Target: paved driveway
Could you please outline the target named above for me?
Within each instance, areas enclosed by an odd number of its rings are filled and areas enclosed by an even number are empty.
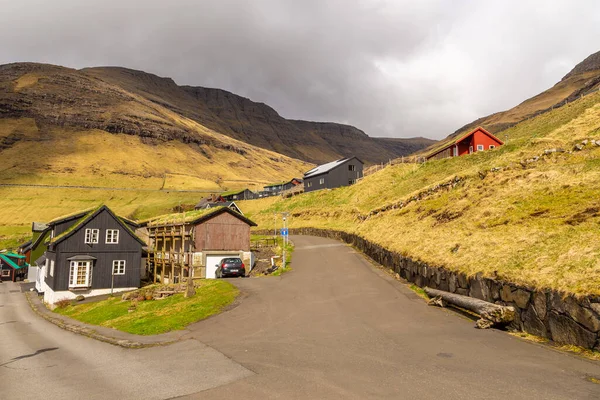
[[[373,267],[351,248],[333,240],[301,236],[292,238],[295,244],[293,271],[281,277],[237,280],[248,295],[237,309],[194,325],[193,330],[198,338],[257,374],[251,377],[192,396],[196,399],[327,399],[331,398],[350,399],[383,398],[400,399],[600,399],[600,386],[585,380],[588,375],[600,376],[600,363],[594,363],[550,350],[494,330],[478,330],[473,328],[474,323],[448,310],[430,307],[405,286]]]

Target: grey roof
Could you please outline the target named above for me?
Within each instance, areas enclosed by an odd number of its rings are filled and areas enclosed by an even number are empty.
[[[306,172],[304,176],[304,179],[308,178],[328,172],[347,161],[351,159],[349,158],[344,158],[334,161],[321,165],[318,166]]]
[[[88,255],[77,255],[66,259],[69,261],[83,261],[92,260],[96,260],[96,258],[92,256]]]
[[[44,255],[43,255],[36,260],[35,261],[36,265],[41,266],[45,264],[46,260],[46,256]]]
[[[47,224],[39,222],[33,222],[32,227],[32,231],[37,232],[41,232],[45,230],[48,226]]]

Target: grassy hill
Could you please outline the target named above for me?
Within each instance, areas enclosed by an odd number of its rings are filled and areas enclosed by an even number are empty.
[[[462,127],[447,137],[456,138],[477,127],[481,126],[503,139],[505,135],[503,131],[516,124],[574,101],[585,95],[589,94],[600,89],[600,52],[591,55],[577,65],[559,82],[549,89],[531,98],[508,110],[492,114],[478,119]],[[433,144],[418,153],[425,154],[437,148],[442,148],[446,140]]]
[[[290,199],[270,199],[246,202],[240,205],[249,217],[259,223],[260,229],[274,228],[273,212],[285,211],[291,212],[290,227],[311,227],[337,229],[358,234],[387,248],[427,262],[431,265],[440,265],[472,275],[478,272],[539,288],[552,288],[575,293],[600,293],[600,147],[589,143],[580,151],[571,151],[575,145],[590,139],[600,140],[600,93],[595,93],[561,107],[520,123],[504,132],[508,137],[507,144],[495,150],[457,158],[387,167],[350,187],[304,194]],[[454,181],[455,187],[449,190],[443,184]],[[544,152],[552,149],[565,149],[565,152]]]

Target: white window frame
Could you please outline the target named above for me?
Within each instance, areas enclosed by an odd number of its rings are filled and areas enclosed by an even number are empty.
[[[475,151],[474,150],[473,146],[469,146],[469,154],[471,154]]]
[[[113,269],[112,271],[113,275],[125,275],[126,261],[127,260],[113,260]]]
[[[477,146],[477,151],[484,151],[484,145],[480,144],[478,145]]]
[[[105,239],[105,243],[108,244],[118,244],[119,242],[119,229],[107,229],[106,232]],[[110,242],[109,240],[110,237]]]
[[[323,185],[325,182],[325,178],[320,178],[319,183],[321,185]]]
[[[312,182],[308,181],[310,182],[307,182],[307,187],[312,187]]]
[[[496,148],[496,146],[494,145],[489,145],[489,149],[491,150]]]
[[[356,171],[356,166],[351,164],[350,166],[349,164],[349,171],[353,172]]]
[[[10,277],[11,274],[9,273],[12,272],[8,269],[2,269],[2,271],[1,276],[4,277]]]
[[[458,146],[454,146],[453,149],[453,157],[457,157],[458,155]]]
[[[71,261],[69,268],[69,288],[86,288],[91,286],[91,280],[92,260],[88,261]],[[80,268],[86,268],[85,281],[86,282],[77,284],[77,279]]]
[[[45,273],[44,274],[46,278],[49,276],[49,270],[50,260],[47,258],[46,258],[44,266]]]
[[[52,260],[50,262],[50,276],[54,276],[54,272],[55,262],[56,261]]]
[[[85,243],[88,244],[98,244],[99,242],[99,229],[86,229],[85,232]]]

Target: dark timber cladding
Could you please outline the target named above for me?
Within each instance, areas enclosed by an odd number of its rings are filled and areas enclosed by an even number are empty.
[[[55,263],[54,274],[48,273],[45,280],[49,287],[56,291],[70,290],[70,261],[87,261],[92,262],[91,275],[87,289],[103,289],[111,287],[113,276],[113,261],[125,261],[123,274],[114,274],[114,288],[120,288],[139,287],[142,247],[145,243],[134,234],[126,223],[113,214],[107,207],[103,206],[90,213],[78,222],[73,221],[70,228],[61,232],[60,236],[55,234],[46,253],[48,260]],[[95,230],[97,239],[92,242],[86,239],[86,230],[89,234],[90,230]],[[109,243],[107,239],[107,230],[118,233],[115,240]]]
[[[364,162],[355,157],[338,160],[319,166],[307,172],[304,176],[304,191],[307,192],[323,189],[330,189],[354,184],[359,179],[363,177],[363,170]]]

